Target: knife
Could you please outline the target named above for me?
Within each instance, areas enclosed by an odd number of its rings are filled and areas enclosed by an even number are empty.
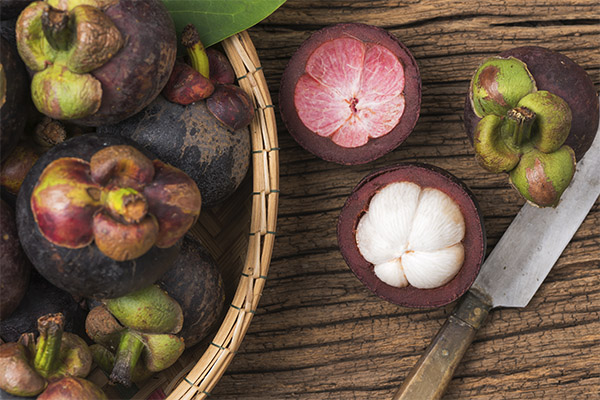
[[[537,208],[525,203],[482,266],[478,277],[437,334],[423,355],[413,368],[392,399],[397,400],[425,400],[441,398],[459,363],[491,309],[498,307],[525,307],[529,302],[583,221],[600,194],[600,129],[591,147],[578,165],[571,184],[563,194],[557,208]]]

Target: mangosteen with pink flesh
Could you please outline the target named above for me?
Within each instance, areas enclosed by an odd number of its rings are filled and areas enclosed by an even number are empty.
[[[194,346],[207,336],[221,315],[224,305],[225,297],[223,280],[216,263],[205,248],[198,242],[186,235],[183,240],[181,251],[175,264],[158,280],[157,284],[179,303],[183,311],[183,326],[178,335],[183,338],[186,347]]]
[[[11,315],[20,304],[26,292],[29,282],[31,266],[21,247],[18,236],[14,213],[12,209],[5,201],[0,199],[0,310],[0,321],[3,321]]]
[[[0,161],[5,160],[14,148],[23,134],[27,117],[25,110],[27,110],[28,82],[25,66],[11,45],[2,37],[0,37]]]
[[[362,179],[349,196],[340,214],[337,229],[338,243],[342,255],[354,274],[372,291],[380,297],[401,306],[425,308],[442,306],[455,300],[467,291],[477,276],[485,254],[486,240],[481,213],[474,195],[461,181],[446,171],[427,164],[407,163],[384,168],[374,172]]]
[[[497,173],[507,172],[511,183],[528,202],[539,207],[555,207],[559,202],[561,194],[568,186],[575,171],[575,161],[582,158],[594,139],[598,125],[598,97],[592,82],[584,69],[564,55],[539,47],[522,47],[506,51],[497,56],[486,59],[479,67],[472,79],[465,105],[464,119],[467,133],[474,147],[478,161],[487,170]]]
[[[34,72],[31,88],[33,101],[39,110],[52,118],[70,120],[79,124],[93,126],[120,121],[138,112],[152,101],[160,92],[168,80],[176,55],[176,36],[173,21],[160,0],[139,1],[135,0],[51,0],[33,2],[20,14],[16,27],[18,50],[28,68]]]
[[[133,143],[123,138],[85,134],[63,142],[42,155],[25,179],[17,199],[17,222],[20,238],[26,253],[36,269],[53,284],[75,295],[96,298],[108,298],[120,296],[152,283],[168,269],[176,258],[181,238],[197,219],[200,211],[200,193],[194,182],[182,172],[137,149]]]
[[[381,157],[401,144],[412,131],[419,116],[421,99],[421,81],[417,64],[410,52],[398,39],[384,30],[373,26],[352,23],[329,26],[314,33],[292,56],[283,74],[280,90],[279,103],[283,120],[293,138],[308,151],[325,160],[347,165],[365,163]]]

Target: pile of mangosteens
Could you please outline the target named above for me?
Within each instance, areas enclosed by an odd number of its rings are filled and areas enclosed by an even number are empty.
[[[2,2],[2,16],[14,18],[14,27],[2,25],[12,38],[0,40],[1,189],[0,350],[0,394],[1,398],[80,399],[106,399],[104,392],[86,378],[94,365],[105,371],[110,383],[128,386],[146,381],[152,374],[171,366],[186,349],[203,341],[221,317],[225,298],[223,281],[216,263],[202,244],[186,234],[199,218],[201,208],[220,204],[235,191],[248,171],[250,155],[249,125],[255,112],[249,95],[234,84],[234,72],[226,56],[217,49],[204,49],[193,26],[186,28],[182,39],[187,52],[186,59],[176,60],[177,42],[173,20],[160,0],[51,0]]]

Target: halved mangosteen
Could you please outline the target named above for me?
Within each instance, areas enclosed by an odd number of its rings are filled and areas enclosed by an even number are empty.
[[[195,183],[181,171],[157,160],[150,154],[137,148],[131,141],[118,137],[104,137],[93,134],[86,134],[63,142],[42,155],[25,179],[17,199],[17,222],[20,238],[26,253],[38,271],[53,284],[75,295],[102,299],[118,297],[151,284],[171,266],[177,256],[181,238],[196,220],[200,211],[200,193]]]
[[[291,58],[282,77],[279,100],[282,118],[293,138],[308,151],[325,160],[347,165],[365,163],[381,157],[401,144],[412,131],[419,116],[421,100],[421,79],[416,61],[407,48],[394,36],[382,29],[364,24],[351,23],[333,25],[315,32],[296,52]]]
[[[405,163],[381,169],[370,174],[361,180],[348,198],[340,214],[337,229],[338,243],[343,257],[358,279],[378,296],[393,303],[408,307],[426,308],[442,306],[455,300],[467,291],[477,276],[485,254],[486,240],[482,216],[474,195],[460,180],[445,170],[427,164]]]

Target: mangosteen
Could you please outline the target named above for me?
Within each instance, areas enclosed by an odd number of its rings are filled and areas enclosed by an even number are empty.
[[[4,320],[12,314],[14,310],[18,307],[26,292],[29,281],[31,266],[23,251],[19,242],[14,212],[6,202],[0,199],[0,253],[2,256],[0,258],[0,321]]]
[[[0,322],[0,338],[8,342],[16,342],[23,333],[36,331],[37,323],[37,319],[43,315],[61,313],[64,317],[64,329],[79,335],[85,333],[84,325],[86,316],[86,312],[74,298],[72,295],[62,290],[51,284],[34,270],[32,270],[31,278],[24,297],[19,305],[16,309],[8,318],[4,319]]]
[[[19,53],[29,69],[34,72],[31,88],[33,101],[39,110],[52,118],[70,120],[79,124],[93,126],[120,121],[138,112],[152,101],[160,92],[168,80],[176,55],[176,35],[173,22],[167,10],[160,0],[137,1],[133,0],[82,1],[76,0],[51,0],[47,2],[37,1],[32,3],[21,13],[17,22],[16,30]]]
[[[564,55],[539,47],[530,46],[511,49],[484,61],[473,76],[465,104],[464,118],[467,134],[474,147],[477,159],[482,166],[491,172],[508,174],[511,183],[528,202],[539,207],[556,207],[562,193],[568,186],[574,174],[576,160],[581,159],[590,146],[596,134],[599,114],[598,98],[593,84],[585,70]]]
[[[234,84],[236,77],[233,68],[225,55],[220,51],[213,47],[208,47],[206,51],[209,63],[209,77],[213,84]]]
[[[204,100],[184,106],[167,101],[164,97],[160,96],[144,110],[119,124],[99,127],[98,133],[114,136],[119,135],[134,141],[163,160],[187,173],[197,184],[201,193],[204,206],[211,207],[223,201],[237,189],[248,171],[250,158],[250,136],[247,128],[232,131],[224,127],[209,111]]]
[[[455,300],[467,291],[475,279],[485,254],[486,240],[482,218],[476,199],[469,189],[458,179],[445,170],[427,164],[405,163],[381,169],[370,174],[361,180],[348,198],[339,217],[337,229],[338,242],[342,256],[356,276],[372,291],[380,297],[398,305],[423,308],[442,306]]]
[[[17,143],[23,134],[27,116],[24,112],[27,108],[28,86],[28,80],[24,64],[8,41],[0,36],[0,150],[0,161],[6,159]]]
[[[190,347],[198,343],[207,336],[221,315],[225,299],[224,286],[222,277],[216,263],[205,248],[198,242],[186,235],[183,240],[181,250],[176,262],[158,281],[158,285],[181,305],[183,312],[183,326],[179,334],[184,340],[186,347]]]
[[[200,193],[194,182],[181,171],[158,160],[148,153],[137,149],[134,143],[123,138],[87,134],[72,138],[54,147],[42,155],[25,179],[17,199],[17,223],[21,242],[34,267],[50,282],[74,295],[95,298],[117,297],[151,284],[171,266],[176,257],[182,236],[197,220],[200,210]]]
[[[381,157],[401,144],[413,130],[419,115],[421,99],[421,81],[417,64],[409,50],[395,37],[384,30],[373,26],[352,23],[329,26],[314,33],[292,56],[284,72],[281,83],[279,101],[282,119],[294,139],[308,151],[325,160],[347,165],[365,163]]]
[[[108,399],[104,392],[94,383],[88,380],[76,377],[65,377],[48,385],[44,392],[38,396],[37,400],[106,400]]]

